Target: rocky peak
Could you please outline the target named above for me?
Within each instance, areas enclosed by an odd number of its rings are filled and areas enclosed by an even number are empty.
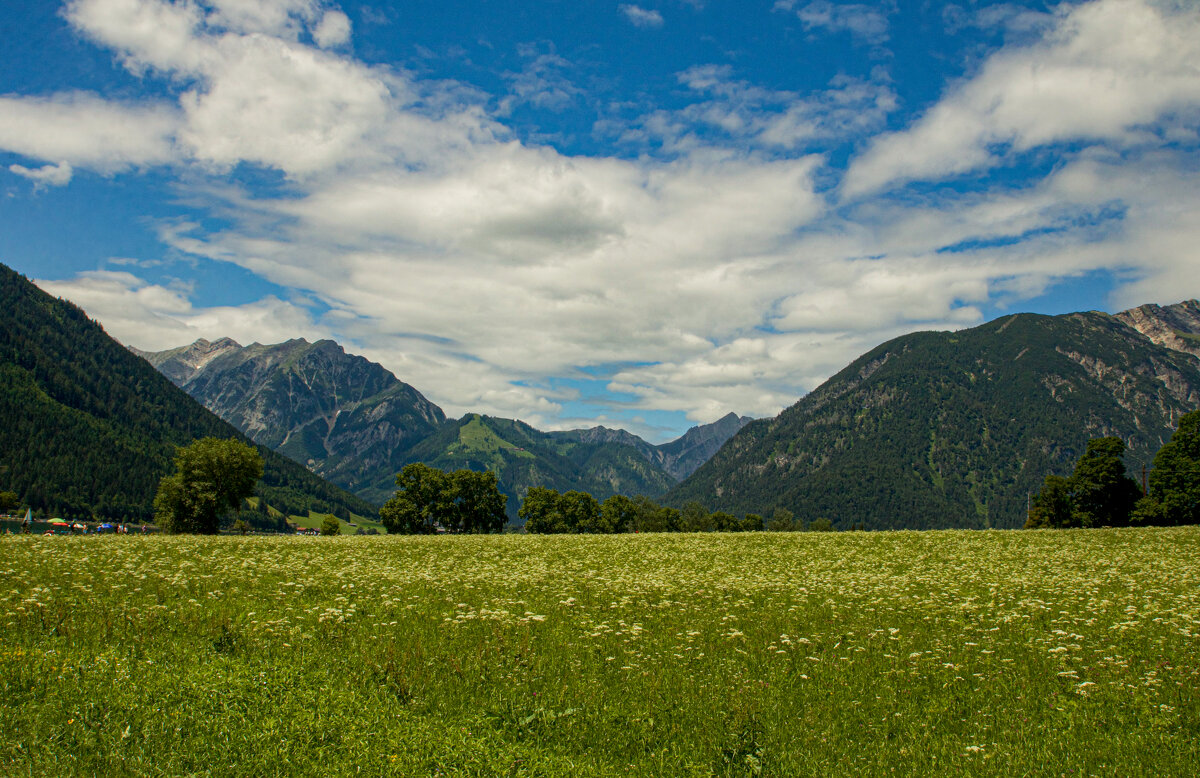
[[[146,352],[133,348],[129,350],[147,360],[174,383],[181,386],[201,372],[215,359],[225,354],[242,350],[241,344],[227,337],[223,337],[211,342],[202,338],[187,346],[160,352]]]
[[[1155,344],[1200,357],[1200,302],[1194,299],[1165,307],[1154,304],[1148,304],[1115,314],[1116,318],[1146,336]]]

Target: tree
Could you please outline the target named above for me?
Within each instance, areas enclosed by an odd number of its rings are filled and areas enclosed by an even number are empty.
[[[793,531],[797,529],[793,513],[785,508],[777,507],[766,524],[766,530],[774,532]]]
[[[738,527],[739,531],[754,532],[763,531],[765,523],[763,517],[757,514],[750,513],[745,515],[739,523]]]
[[[561,495],[559,499],[559,510],[568,532],[582,532],[595,533],[600,531],[600,506],[596,499],[586,492],[571,490]]]
[[[635,506],[634,529],[638,532],[671,532],[678,531],[681,519],[681,515],[678,510],[667,506],[660,506],[643,494],[634,499]]]
[[[604,531],[610,533],[628,533],[634,529],[636,517],[638,512],[635,501],[623,495],[611,495],[601,504],[600,511]]]
[[[383,505],[380,511],[381,522],[392,534],[427,534],[435,532],[437,524],[450,518],[452,512],[450,482],[449,476],[442,471],[420,463],[406,465],[394,480],[398,488],[396,494]]]
[[[542,487],[530,487],[518,512],[518,517],[524,522],[525,532],[533,534],[545,534],[564,533],[572,531],[565,521],[559,505],[561,495],[555,490]]]
[[[1073,507],[1070,482],[1067,478],[1049,474],[1044,480],[1043,487],[1031,500],[1024,528],[1058,528],[1071,526],[1073,519]]]
[[[710,515],[709,520],[712,528],[719,532],[736,532],[742,530],[742,525],[740,520],[732,514],[722,511],[715,511]]]
[[[245,536],[251,527],[244,519],[240,518],[234,522],[232,527],[234,531],[243,536]]]
[[[1181,416],[1177,429],[1170,441],[1161,448],[1154,458],[1149,480],[1149,495],[1137,505],[1132,522],[1139,524],[1178,525],[1200,523],[1200,410]]]
[[[1140,498],[1140,489],[1136,481],[1127,475],[1123,459],[1126,444],[1118,437],[1106,437],[1089,440],[1084,454],[1080,459],[1070,477],[1047,476],[1042,489],[1032,499],[1025,527],[1090,527],[1127,525]]]
[[[499,491],[497,474],[488,470],[480,472],[462,468],[449,476],[450,493],[449,500],[452,507],[450,532],[489,533],[501,531],[507,519],[505,509],[508,497]]]
[[[1127,475],[1122,457],[1126,449],[1124,442],[1118,436],[1091,439],[1070,480],[1073,504],[1073,525],[1082,527],[1127,525],[1134,507],[1140,496],[1140,489],[1136,481]]]
[[[253,494],[255,486],[263,474],[263,458],[255,448],[237,440],[206,437],[177,450],[175,457],[176,472],[162,478],[154,502],[157,523],[170,533],[216,534],[219,530],[221,517],[229,511],[238,512],[242,501]]]
[[[829,532],[834,531],[834,527],[830,519],[824,517],[820,517],[809,523],[807,530],[811,532]]]
[[[715,527],[712,517],[698,501],[691,501],[684,505],[681,511],[679,521],[679,530],[683,532],[703,532],[712,531]]]
[[[19,497],[14,491],[0,491],[0,513],[8,514],[19,505]]]
[[[334,515],[330,514],[323,519],[320,529],[321,536],[336,536],[341,534],[341,524]]]

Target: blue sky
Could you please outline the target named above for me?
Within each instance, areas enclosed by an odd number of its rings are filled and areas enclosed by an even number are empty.
[[[521,419],[546,429],[606,424],[662,441],[727,413],[772,416],[870,347],[908,331],[967,327],[1013,311],[1109,310],[1200,297],[1200,6],[1181,0],[1095,0],[1077,3],[837,3],[821,0],[609,2],[476,2],[336,3],[319,0],[75,0],[4,5],[0,16],[0,260],[83,307],[124,344],[155,350],[228,335],[243,343],[329,337],[387,367],[455,415],[472,410]]]

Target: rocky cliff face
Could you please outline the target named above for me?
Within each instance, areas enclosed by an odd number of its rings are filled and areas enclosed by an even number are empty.
[[[677,440],[655,447],[661,459],[661,465],[675,478],[681,480],[687,477],[708,460],[733,436],[754,419],[745,417],[731,413],[712,423],[691,428]]]
[[[257,442],[282,452],[338,485],[355,492],[377,480],[378,473],[394,473],[405,464],[404,453],[446,421],[442,410],[381,366],[359,356],[348,355],[337,343],[327,340],[311,343],[299,338],[281,344],[240,346],[227,338],[212,343],[202,340],[185,347],[164,352],[140,353],[181,388]]]
[[[130,351],[146,360],[178,386],[185,384],[198,374],[214,359],[232,351],[239,351],[242,347],[231,338],[222,338],[212,343],[202,338],[189,345],[161,352],[145,352],[129,346]]]
[[[1164,307],[1152,304],[1144,305],[1116,314],[1116,318],[1138,331],[1157,344],[1177,351],[1181,351],[1200,358],[1200,302],[1195,299]]]

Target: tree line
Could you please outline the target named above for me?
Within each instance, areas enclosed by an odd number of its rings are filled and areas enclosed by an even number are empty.
[[[1145,489],[1127,473],[1123,457],[1126,449],[1123,441],[1115,436],[1091,439],[1070,476],[1047,475],[1040,491],[1031,498],[1025,528],[1047,528],[1145,526],[1168,526],[1200,523],[1200,410],[1181,416],[1177,429],[1170,439],[1155,455]]]
[[[1155,456],[1146,489],[1127,474],[1124,462],[1125,443],[1118,437],[1092,439],[1070,476],[1047,475],[1040,491],[1030,499],[1025,528],[1164,526],[1200,523],[1200,410],[1182,416],[1174,434]],[[517,513],[528,534],[608,534],[638,532],[727,532],[833,530],[832,523],[825,517],[806,524],[785,508],[777,508],[769,518],[751,512],[739,517],[724,511],[709,512],[696,500],[679,509],[659,504],[645,496],[613,495],[602,502],[584,491],[530,487]],[[206,438],[175,452],[176,472],[161,479],[155,503],[157,521],[169,532],[216,533],[230,511],[237,512],[263,474],[263,459],[256,449],[239,441]],[[507,496],[500,492],[495,472],[461,469],[449,473],[421,463],[408,464],[396,477],[397,491],[380,510],[380,520],[391,534],[498,533],[505,528]],[[16,495],[0,494],[0,502],[15,502]]]
[[[601,502],[587,492],[572,490],[563,492],[543,487],[529,487],[518,513],[528,534],[608,534],[638,532],[720,532],[832,530],[832,523],[826,518],[807,523],[796,519],[790,511],[780,508],[767,518],[754,513],[739,517],[720,511],[710,513],[699,502],[690,502],[679,509],[659,504],[645,496],[614,495]],[[396,477],[397,492],[380,510],[381,521],[390,533],[405,534],[501,532],[505,527],[506,496],[499,492],[497,476],[492,472],[463,469],[447,472],[416,462],[405,467]]]

